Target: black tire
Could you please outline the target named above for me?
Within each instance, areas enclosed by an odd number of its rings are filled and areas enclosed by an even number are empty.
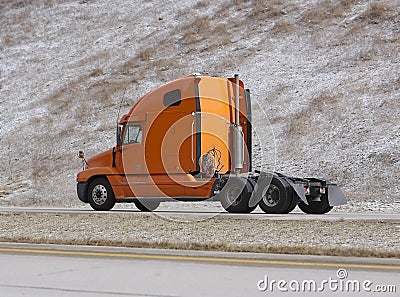
[[[328,213],[331,209],[332,211],[333,206],[330,206],[327,198],[325,194],[321,197],[321,201],[311,201],[309,205],[305,204],[304,202],[300,202],[298,205],[299,207],[304,213],[309,214],[323,214]]]
[[[288,208],[285,213],[286,213],[286,214],[291,212],[295,209],[298,204],[299,199],[297,195],[294,192],[292,196],[292,201],[290,206]],[[293,190],[292,191],[293,193]]]
[[[94,179],[89,185],[88,190],[88,201],[93,209],[97,211],[107,211],[113,208],[116,202],[112,187],[110,185],[107,179],[103,177],[99,177]]]
[[[218,195],[220,200],[221,204],[225,210],[231,213],[249,213],[253,211],[257,206],[249,207],[249,201],[251,194],[253,190],[253,184],[245,178],[239,177],[230,177]]]
[[[274,176],[272,180],[268,179],[267,180],[259,179],[255,195],[257,195],[259,202],[259,206],[265,213],[270,214],[285,214],[293,210],[296,205],[297,201],[292,201],[296,198],[293,197],[292,189],[286,181],[281,178]]]
[[[156,201],[152,200],[146,201],[146,198],[134,202],[136,206],[140,211],[145,212],[149,212],[153,211],[159,207],[160,203],[160,201]]]

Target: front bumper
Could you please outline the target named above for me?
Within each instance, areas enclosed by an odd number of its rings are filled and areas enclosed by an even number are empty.
[[[78,198],[83,202],[88,203],[87,191],[88,189],[88,182],[78,182],[77,185],[77,190]]]

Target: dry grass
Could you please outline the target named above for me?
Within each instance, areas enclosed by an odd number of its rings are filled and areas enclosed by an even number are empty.
[[[197,35],[192,31],[186,31],[183,35],[180,41],[183,45],[189,45],[193,44],[198,41]]]
[[[149,47],[149,48],[144,49],[139,52],[137,56],[141,61],[149,61],[153,57],[156,52],[154,48],[153,47]]]
[[[210,20],[208,16],[201,16],[197,17],[193,20],[186,24],[183,24],[182,28],[181,28],[183,32],[192,32],[198,35],[203,35],[201,34],[207,33],[210,27]]]
[[[355,42],[359,42],[360,39],[373,39],[373,44],[366,46],[362,49],[357,58],[357,60],[366,61],[373,60],[383,54],[390,58],[395,59],[399,57],[399,51],[394,49],[390,44],[397,44],[400,40],[400,34],[384,35],[375,35],[371,36],[367,27],[368,27],[369,23],[364,19],[363,21],[352,23],[344,33],[342,37],[337,41],[341,45],[350,45]]]
[[[125,62],[124,63],[121,68],[121,74],[126,75],[131,75],[133,70],[134,69],[136,68],[138,64],[138,60],[137,57],[134,57],[129,59]]]
[[[94,74],[101,75],[102,71],[97,69],[87,76],[83,75],[76,79],[72,80],[55,92],[38,103],[36,104],[46,104],[50,113],[53,114],[69,114],[83,106],[85,111],[92,111],[101,107],[109,107],[117,104],[114,97],[116,93],[122,92],[130,82],[129,78],[119,79],[113,79],[103,78],[99,80],[91,81],[91,78],[97,78]],[[77,120],[84,120],[88,113],[74,113],[78,116]],[[41,121],[37,119],[34,121]]]
[[[109,54],[110,55],[107,51],[102,51],[95,54],[84,56],[83,57],[78,59],[74,64],[75,67],[84,67],[88,65],[98,65],[98,63],[102,61],[106,61],[110,58]]]
[[[339,116],[339,113],[335,114],[331,114],[332,110],[330,107],[337,106],[340,100],[338,99],[342,96],[333,96],[323,91],[320,95],[312,98],[310,104],[310,109],[319,113],[328,113],[333,117]]]
[[[94,104],[96,102],[101,104],[101,106],[106,107],[116,105],[115,96],[118,93],[122,92],[128,84],[127,79],[121,80],[103,79],[90,84],[89,84],[86,91],[87,95],[87,99],[91,100]]]
[[[31,5],[37,1],[31,0],[2,0],[0,3],[1,10],[2,9],[8,8],[11,9],[18,9],[26,7]]]
[[[207,32],[210,28],[210,21],[207,15],[204,17],[197,17],[194,22],[192,26],[192,28],[196,34],[202,34],[207,33]]]
[[[83,75],[80,77],[70,81],[62,87],[57,91],[43,99],[42,102],[38,102],[37,105],[42,104],[48,104],[50,113],[61,114],[72,109],[74,105],[74,96],[78,93],[82,83],[88,79]]]
[[[366,24],[363,22],[359,22],[352,24],[345,32],[341,41],[346,43],[350,43],[352,38],[352,37],[356,37],[356,38],[361,36],[361,34],[363,34]]]
[[[50,160],[48,159],[38,157],[34,157],[31,162],[31,174],[30,178],[33,183],[35,186],[39,186],[39,181],[43,179],[43,178],[47,178],[51,167],[49,163]]]
[[[14,192],[14,188],[13,190],[10,186],[6,185],[2,185],[1,187],[0,185],[0,198],[4,197]]]
[[[8,46],[9,47],[14,45],[18,43],[15,41],[15,37],[14,37],[10,34],[6,34],[4,38],[4,45]]]
[[[357,58],[359,60],[364,62],[373,60],[377,55],[377,51],[373,48],[371,49],[367,49],[361,52],[360,53]]]
[[[156,50],[152,47],[148,47],[140,50],[139,51],[134,57],[130,58],[122,64],[121,68],[119,72],[124,75],[135,75],[133,74],[137,72],[137,68],[141,65],[140,64],[145,62],[148,66],[148,62],[153,61],[156,54]]]
[[[272,1],[264,0],[252,0],[251,2],[250,0],[251,6],[250,17],[260,20],[264,20],[268,19],[277,18],[283,15],[282,8],[284,1],[276,0]]]
[[[366,10],[358,17],[354,21],[349,27],[343,36],[342,41],[348,44],[360,39],[367,35],[369,31],[367,28],[368,24],[377,24],[384,21],[395,21],[399,19],[400,15],[400,11],[398,8],[396,9],[388,4],[380,2],[371,2],[368,6]],[[375,40],[374,45],[379,46],[385,43],[390,42],[398,42],[399,38],[397,34],[394,34],[391,40],[387,37],[377,36],[374,37]],[[369,53],[363,57],[360,57],[361,60],[371,60],[374,55],[369,55],[372,53]]]
[[[0,198],[6,197],[8,195],[13,193],[18,190],[25,188],[29,186],[25,183],[17,180],[10,180],[10,181],[2,185],[0,185]]]
[[[13,148],[13,142],[12,137],[5,137],[1,139],[3,156],[0,158],[1,162],[2,173],[3,177],[7,177],[10,181],[14,181],[14,170],[13,159],[15,159],[15,155]]]
[[[303,12],[301,19],[303,23],[314,25],[318,25],[323,24],[330,21],[335,18],[341,18],[345,16],[358,1],[356,0],[352,0],[332,1],[327,0],[323,1],[319,1],[313,6],[309,9]]]
[[[36,243],[71,244],[114,246],[198,250],[209,250],[239,252],[278,253],[322,255],[400,258],[400,252],[395,249],[396,235],[396,224],[392,223],[368,222],[353,221],[355,222],[338,221],[334,223],[321,221],[315,222],[265,221],[222,219],[213,219],[197,222],[177,222],[166,220],[153,216],[140,216],[129,214],[88,215],[50,214],[0,214],[0,226],[5,226],[0,235],[0,241]],[[381,236],[387,236],[384,244],[381,240]],[[130,227],[135,224],[135,228]]]
[[[210,20],[207,16],[203,17],[198,17],[192,22],[188,24],[182,26],[181,32],[185,32],[180,40],[180,42],[184,45],[191,45],[202,41],[209,36],[208,34],[210,30]]]
[[[213,251],[232,252],[262,253],[283,254],[311,255],[328,256],[351,257],[391,258],[400,259],[400,252],[392,251],[383,251],[372,249],[342,248],[318,248],[310,246],[281,246],[256,244],[246,245],[236,245],[222,242],[214,243],[183,242],[167,241],[158,241],[122,240],[103,240],[86,238],[70,240],[68,239],[55,239],[46,237],[38,238],[31,236],[17,237],[0,237],[0,242],[30,243],[33,244],[49,244],[72,245],[99,246],[108,246],[132,248],[147,248],[162,249],[185,250]]]
[[[220,38],[216,38],[216,40],[215,44],[218,46],[226,45],[231,43],[232,36],[231,33],[230,33],[227,25],[220,23],[222,24],[217,24],[213,29],[213,33],[214,35],[219,37]]]
[[[389,153],[385,152],[373,152],[368,155],[368,159],[369,159],[375,163],[378,162],[386,166],[392,166],[392,165],[397,163],[400,162],[400,155],[398,152],[397,154],[393,152]]]
[[[371,24],[378,24],[384,22],[396,22],[400,17],[400,8],[396,9],[388,4],[377,2],[372,2],[364,12],[350,24],[340,40],[341,44],[350,45],[355,42],[359,42],[360,39],[371,38],[370,33],[371,29],[367,27]],[[388,44],[393,43],[395,44],[399,42],[400,38],[399,33],[398,35],[393,27],[391,35],[382,35],[378,34],[371,36],[374,40],[373,45],[359,54],[356,60],[364,62],[373,60],[381,55],[383,51],[389,49]],[[399,51],[384,52],[387,57],[394,57],[395,60],[399,55]],[[387,30],[391,30],[389,26]]]
[[[203,0],[198,2],[192,7],[195,9],[202,9],[208,6],[209,5],[209,1],[207,1]]]
[[[274,25],[272,29],[272,32],[275,34],[280,34],[291,33],[295,31],[296,29],[295,24],[289,21],[283,20],[278,20]]]
[[[323,131],[329,131],[331,123],[336,122],[343,116],[343,108],[338,104],[342,101],[338,99],[343,95],[339,94],[334,96],[330,94],[323,92],[317,96],[313,97],[310,101],[307,106],[295,113],[290,119],[286,127],[287,143],[286,150],[290,153],[300,153],[303,149],[307,150],[307,145],[304,146],[301,137],[307,135],[308,138],[312,137],[316,139],[324,139]]]
[[[104,71],[100,68],[97,68],[92,71],[91,72],[89,75],[89,77],[96,77],[104,75]]]
[[[8,9],[19,9],[19,10],[27,8],[29,9],[33,7],[36,8],[50,8],[57,4],[74,1],[72,0],[44,0],[40,1],[32,0],[1,0],[0,3],[0,11]]]
[[[365,20],[369,23],[377,23],[384,20],[392,19],[393,15],[391,14],[394,12],[392,8],[386,4],[385,3],[377,2],[371,2],[368,7],[368,8],[364,13],[362,16],[364,20]]]
[[[226,23],[218,23],[216,18],[211,19],[207,16],[202,17],[197,17],[194,21],[190,21],[182,26],[180,29],[181,32],[184,32],[182,36],[179,40],[180,43],[185,46],[186,52],[189,53],[200,50],[200,52],[207,52],[219,47],[227,45],[231,43],[232,36]]]
[[[9,47],[13,46],[18,45],[26,41],[31,39],[33,35],[35,35],[38,28],[37,24],[32,21],[31,18],[32,8],[28,7],[21,7],[18,12],[12,13],[6,16],[0,16],[3,18],[2,25],[2,32],[1,36],[5,46]]]

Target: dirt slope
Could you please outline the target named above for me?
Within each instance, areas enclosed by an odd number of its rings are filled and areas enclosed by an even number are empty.
[[[142,95],[167,81],[196,72],[219,76],[230,76],[238,72],[251,89],[255,103],[255,128],[263,146],[257,145],[255,151],[256,165],[271,167],[278,171],[294,175],[327,177],[337,181],[342,185],[351,201],[377,201],[390,204],[400,196],[399,178],[400,152],[400,52],[400,8],[397,0],[377,1],[346,0],[338,1],[235,1],[164,1],[42,0],[0,1],[0,125],[1,151],[0,204],[32,204],[79,205],[75,193],[75,175],[81,167],[75,153],[83,148],[89,156],[114,145],[114,127],[122,94],[126,87],[126,100],[122,108],[123,113]]]

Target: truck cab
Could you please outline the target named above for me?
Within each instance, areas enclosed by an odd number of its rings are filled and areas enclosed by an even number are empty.
[[[244,89],[243,82],[239,80],[202,76],[196,74],[173,81],[143,96],[120,121],[116,146],[112,149],[93,157],[87,161],[87,168],[78,174],[78,195],[81,200],[89,203],[96,209],[108,209],[112,204],[102,207],[97,202],[102,203],[106,198],[105,193],[113,195],[113,202],[144,202],[154,200],[162,201],[171,198],[183,200],[203,200],[214,196],[215,185],[219,176],[226,175],[234,170],[232,159],[237,151],[243,155],[239,173],[245,173],[251,171],[251,158],[249,152],[251,132],[248,118],[251,112],[250,105],[250,98]],[[234,150],[233,136],[237,125],[241,127],[240,140],[241,150]],[[239,118],[235,120],[235,88],[239,89],[238,96]],[[101,191],[96,191],[92,185],[97,180],[102,181]]]

